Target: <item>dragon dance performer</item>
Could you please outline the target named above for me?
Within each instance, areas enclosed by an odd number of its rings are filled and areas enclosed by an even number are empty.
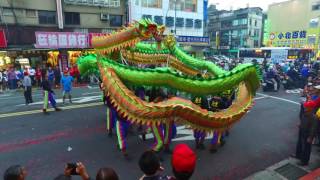
[[[118,142],[118,146],[124,156],[126,157],[128,156],[127,149],[127,145],[126,138],[128,133],[128,129],[130,125],[130,124],[127,120],[120,116],[118,115],[120,114],[116,113],[116,130]]]
[[[165,152],[170,153],[171,153],[170,146],[171,143],[173,138],[175,137],[176,133],[176,126],[174,122],[174,118],[169,118],[167,123],[165,123],[163,124],[164,134],[164,144]],[[172,89],[168,89],[167,94],[167,98],[169,99],[176,96],[176,92],[173,90]]]
[[[227,108],[232,105],[232,101],[235,99],[235,92],[232,90],[226,90],[228,91],[224,91],[220,97],[218,96],[216,96],[212,97],[209,104],[210,104],[210,110],[214,112],[216,112]],[[213,132],[213,136],[210,142],[210,147],[209,149],[211,153],[215,153],[217,150],[219,145],[223,146],[225,143],[225,136],[228,136],[229,132],[227,129],[226,131],[221,133],[217,132],[218,131]]]
[[[205,148],[204,144],[205,136],[206,138],[206,133],[202,131],[196,130],[194,130],[194,136],[196,145],[196,149],[203,149]],[[201,107],[203,109],[208,109],[208,102],[206,97],[204,96],[195,96],[192,98],[192,102],[197,105]]]
[[[119,115],[115,108],[112,104],[109,98],[105,94],[103,83],[101,83],[100,86],[100,88],[103,92],[103,98],[104,104],[106,104],[108,106],[107,111],[107,128],[108,136],[111,137],[112,137],[112,130],[115,126],[116,130],[118,147],[125,157],[129,156],[128,155],[127,150],[126,152],[127,146],[126,138],[128,133],[129,122],[123,118],[119,116]]]
[[[111,103],[109,99],[106,95],[105,93],[105,89],[102,80],[101,82],[101,78],[99,78],[99,82],[100,82],[99,86],[101,91],[102,91],[102,100],[104,104],[105,105],[109,108],[106,109],[106,117],[107,121],[106,122],[106,126],[107,132],[109,137],[112,137],[112,129],[114,128],[116,119],[116,112]]]
[[[154,138],[154,143],[151,148],[154,151],[158,153],[163,149],[164,141],[164,137],[163,130],[161,126],[161,124],[153,124],[152,123],[151,128]],[[149,93],[149,102],[154,102],[156,103],[164,100],[165,96],[163,90],[161,89],[157,89],[154,87],[153,86]]]
[[[196,130],[194,130],[194,136],[196,145],[196,149],[205,149],[204,142],[206,135],[206,133],[202,131]],[[193,96],[192,98],[192,102],[197,105],[201,107],[203,109],[208,109],[209,107],[208,101],[206,96]],[[201,74],[197,74],[197,78],[201,78],[202,76]]]
[[[107,111],[107,128],[108,136],[111,137],[112,137],[112,131],[115,126],[117,119],[117,112],[116,110],[111,103],[108,97],[105,97],[105,101],[107,106],[108,106]]]
[[[135,95],[140,98],[140,99],[144,101],[146,100],[145,93],[145,88],[141,86],[142,87],[137,87],[135,91]],[[141,125],[138,126],[138,130],[141,134],[143,141],[146,141],[146,137],[147,129],[148,129],[146,125],[139,124]]]
[[[210,146],[209,150],[212,154],[213,153],[217,152],[218,146],[222,142],[224,142],[222,134],[217,131],[214,131],[213,134],[213,136],[210,142]],[[209,103],[210,105],[210,110],[214,112],[221,111],[219,110],[223,109],[223,102],[222,98],[217,96],[213,96],[210,101]]]
[[[50,101],[51,106],[56,110],[54,111],[61,111],[61,109],[56,106],[56,102],[54,96],[55,93],[54,92],[52,89],[48,80],[48,76],[47,73],[44,77],[44,78],[41,84],[43,91],[44,97],[43,102],[44,100],[43,107],[43,112],[44,114],[48,114],[47,110],[48,108],[48,104]]]

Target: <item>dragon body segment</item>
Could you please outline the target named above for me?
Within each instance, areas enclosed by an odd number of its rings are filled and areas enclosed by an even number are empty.
[[[169,118],[191,126],[192,128],[204,131],[223,131],[231,127],[232,125],[243,117],[252,105],[253,97],[259,86],[260,79],[259,68],[251,64],[242,64],[238,66],[230,71],[226,71],[211,62],[195,58],[187,54],[176,45],[175,40],[172,36],[163,37],[164,26],[160,26],[149,20],[141,20],[115,33],[105,36],[93,38],[92,44],[98,51],[98,55],[90,55],[85,57],[81,57],[78,61],[79,70],[82,74],[96,72],[98,70],[103,81],[105,93],[120,115],[133,122],[145,124],[155,124],[166,123]],[[179,97],[173,97],[157,103],[149,102],[142,100],[126,87],[124,82],[136,85],[146,86],[165,87],[197,95],[214,95],[238,87],[235,100],[229,108],[223,111],[217,112],[212,112],[201,108],[190,101]],[[126,65],[119,63],[119,59],[130,64],[142,65],[166,65],[166,67],[152,69],[146,68],[140,68]],[[139,41],[154,37],[157,43],[143,43]],[[112,52],[118,52],[120,55],[118,60],[108,55]],[[205,77],[195,77],[204,71],[207,71],[209,76]]]

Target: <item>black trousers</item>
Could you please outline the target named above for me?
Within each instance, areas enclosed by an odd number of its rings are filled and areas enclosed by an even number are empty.
[[[299,135],[297,144],[296,149],[296,157],[301,160],[302,163],[308,163],[310,159],[311,150],[312,144],[307,142],[308,136],[309,138],[309,133],[300,129],[299,130]]]
[[[26,87],[25,91],[24,92],[24,93],[26,104],[28,104],[33,102],[32,97],[32,87],[30,86],[31,87]]]

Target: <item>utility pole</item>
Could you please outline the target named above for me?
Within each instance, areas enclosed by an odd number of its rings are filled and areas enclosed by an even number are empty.
[[[175,9],[174,7],[175,11],[174,24],[174,33],[176,37],[176,13],[177,11],[176,6],[177,0],[175,0]]]

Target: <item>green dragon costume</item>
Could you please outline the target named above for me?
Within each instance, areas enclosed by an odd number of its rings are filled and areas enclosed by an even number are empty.
[[[174,119],[174,121],[187,125],[194,129],[208,132],[217,131],[221,132],[228,129],[245,115],[252,105],[255,93],[259,86],[260,78],[260,72],[259,68],[251,64],[242,64],[238,66],[230,71],[225,71],[213,63],[192,57],[179,48],[176,44],[174,37],[169,35],[163,38],[164,26],[159,26],[155,23],[147,19],[134,23],[120,30],[109,35],[94,37],[91,43],[97,52],[97,55],[91,55],[80,57],[78,61],[78,65],[79,69],[82,74],[91,73],[99,73],[103,82],[105,95],[109,98],[111,103],[116,109],[120,116],[134,123],[152,125],[166,124],[169,118]],[[172,97],[166,100],[155,103],[145,101],[136,96],[125,84],[154,87],[167,87],[179,91],[189,93],[195,95],[210,95],[220,93],[234,88],[238,89],[235,100],[229,108],[223,111],[217,112],[212,112],[201,108],[190,101],[179,97]],[[147,68],[138,68],[127,64],[146,65],[166,65],[163,67],[153,69]],[[155,43],[144,43],[139,41],[147,40],[151,38],[155,39]],[[207,77],[203,78],[196,77],[196,75],[205,72],[207,72]]]

